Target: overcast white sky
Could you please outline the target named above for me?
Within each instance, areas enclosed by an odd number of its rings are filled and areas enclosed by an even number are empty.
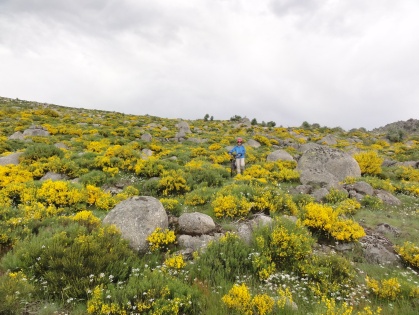
[[[400,120],[419,119],[419,0],[148,0],[0,0],[0,96],[55,104],[64,106],[107,110],[139,115],[147,114],[167,118],[202,119],[206,114],[226,121],[235,115],[266,122],[275,121],[277,126],[299,127],[304,121],[330,127],[355,128],[364,127],[369,130]]]

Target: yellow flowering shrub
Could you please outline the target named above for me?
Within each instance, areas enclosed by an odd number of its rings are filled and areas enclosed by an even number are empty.
[[[272,192],[272,190],[263,190],[261,189],[256,191],[256,192],[251,199],[253,204],[252,209],[253,211],[258,212],[269,210],[267,211],[271,212],[275,212],[277,208],[276,199]]]
[[[69,182],[63,181],[59,181],[45,180],[42,184],[38,191],[38,195],[39,199],[49,204],[53,204],[59,206],[65,206],[72,205],[76,204],[85,200],[85,194],[80,190],[72,186]]]
[[[188,187],[183,171],[179,170],[170,170],[168,171],[163,171],[162,176],[158,184],[160,190],[161,188],[163,196],[167,196],[173,194],[183,194],[191,189]]]
[[[30,281],[28,281],[28,277],[21,271],[15,272],[5,272],[0,279],[0,310],[2,314],[24,314],[27,308],[27,303],[22,303],[25,301],[25,297],[29,296],[35,293],[36,291],[35,285]]]
[[[281,212],[285,214],[296,215],[298,214],[299,210],[297,205],[293,200],[292,196],[289,194],[284,194],[275,198],[276,210],[272,211],[275,213],[276,212]]]
[[[273,145],[272,144],[270,140],[266,137],[261,135],[255,135],[254,140],[259,142],[260,143],[269,147]]]
[[[272,312],[275,302],[273,298],[266,294],[258,294],[253,297],[251,301],[251,305],[254,310],[254,313],[260,315],[264,315],[269,314]]]
[[[250,212],[252,207],[252,203],[248,201],[245,197],[238,197],[231,195],[224,196],[222,195],[218,195],[211,204],[213,208],[214,213],[216,217],[228,217],[232,218],[237,217],[246,217]]]
[[[207,148],[211,151],[216,151],[221,149],[222,148],[220,144],[216,143],[214,144],[212,144]]]
[[[163,264],[162,270],[165,271],[168,269],[178,270],[183,268],[186,266],[186,262],[184,261],[182,253],[168,257],[167,260],[166,258]]]
[[[96,202],[104,193],[100,188],[93,185],[91,185],[87,184],[85,190],[86,188],[87,196],[87,200],[86,200],[89,205],[92,205],[96,203]]]
[[[174,209],[177,209],[180,204],[180,203],[177,199],[167,198],[160,198],[159,200],[162,204],[165,210],[169,212],[172,212],[176,210]]]
[[[270,178],[275,181],[282,182],[294,182],[299,180],[300,178],[300,173],[294,169],[284,168],[279,171],[273,172],[270,174]]]
[[[112,314],[115,315],[122,315],[128,313],[121,307],[115,303],[108,303],[104,301],[103,296],[103,285],[99,285],[93,289],[91,298],[87,301],[87,314],[104,315]]]
[[[339,214],[354,214],[361,208],[361,204],[357,201],[353,199],[346,199],[338,203],[335,211]]]
[[[240,284],[242,285],[235,284],[229,291],[227,294],[222,297],[222,300],[227,307],[233,309],[237,311],[241,314],[251,315],[253,313],[251,307],[251,295],[248,288],[245,284]]]
[[[26,204],[23,203],[18,206],[19,209],[24,211],[24,218],[28,220],[33,219],[42,220],[42,219],[54,217],[60,215],[65,212],[63,208],[58,208],[51,204],[49,205],[45,205],[39,202],[32,202],[34,203]]]
[[[185,164],[185,169],[190,170],[202,170],[204,166],[205,162],[201,160],[196,160],[194,159]]]
[[[150,144],[150,150],[154,151],[155,152],[161,152],[163,151],[163,147],[155,143],[151,143],[153,144]]]
[[[275,302],[273,298],[266,294],[259,294],[252,297],[248,287],[244,284],[235,284],[229,291],[227,294],[222,297],[223,303],[229,308],[242,314],[247,315],[263,315],[270,314],[273,310]]]
[[[283,309],[288,305],[292,304],[293,300],[291,291],[288,287],[284,289],[282,288],[278,289],[277,294],[278,292],[278,297],[277,304],[280,309]]]
[[[298,261],[304,258],[312,252],[313,239],[309,233],[305,228],[296,226],[291,227],[287,227],[283,225],[278,224],[272,229],[266,228],[259,231],[256,240],[257,247],[260,252],[271,260],[277,265],[283,265],[291,266],[296,261]]]
[[[391,192],[395,192],[396,190],[396,188],[390,179],[381,179],[377,177],[373,176],[367,176],[369,177],[364,177],[363,180],[369,184],[375,189],[382,189]]]
[[[221,164],[230,161],[230,157],[228,153],[226,152],[225,152],[221,154],[211,154],[209,157],[213,163],[217,164]]]
[[[382,171],[381,166],[383,162],[382,158],[378,156],[377,152],[373,151],[369,151],[365,152],[361,152],[357,154],[354,155],[354,159],[357,161],[361,170],[361,174],[364,175],[376,175],[381,174]]]
[[[184,203],[185,205],[194,206],[203,205],[207,203],[208,201],[208,199],[203,196],[198,192],[194,191],[192,191],[192,192],[185,195],[185,199]]]
[[[308,204],[304,208],[306,212],[305,213],[304,219],[302,223],[307,226],[317,229],[327,231],[331,229],[332,224],[338,220],[338,213],[334,211],[332,207],[312,202]]]
[[[348,198],[348,193],[345,191],[340,190],[333,188],[331,188],[329,192],[325,197],[325,200],[326,202],[335,204],[340,202]]]
[[[268,178],[270,174],[270,172],[266,169],[259,165],[252,165],[246,169],[246,174],[255,178]]]
[[[111,176],[109,177],[115,177],[119,172],[119,168],[117,167],[103,167],[103,172],[109,175]]]
[[[398,188],[398,190],[407,194],[418,197],[419,195],[419,186],[417,183],[413,182],[414,183],[404,181],[403,180]]]
[[[398,177],[401,179],[408,181],[414,181],[419,182],[419,169],[416,169],[412,167],[400,166],[399,168]]]
[[[103,210],[109,210],[113,208],[117,203],[117,201],[115,198],[114,199],[110,193],[102,193],[95,202],[95,205],[98,209]]]
[[[409,294],[409,298],[410,297],[414,298],[419,299],[419,287],[413,287],[410,292]]]
[[[99,227],[101,223],[101,220],[97,217],[90,211],[84,210],[82,210],[75,214],[71,219],[73,220],[92,229],[96,227]]]
[[[5,166],[0,165],[0,188],[4,187],[11,183],[24,183],[33,179],[33,174],[28,170],[19,165],[14,165],[10,164]]]
[[[327,296],[322,296],[321,300],[319,302],[320,305],[325,308],[324,312],[321,314],[328,315],[352,315],[353,313],[353,307],[348,305],[345,301],[341,305],[337,305],[335,299],[326,297]]]
[[[417,268],[419,267],[419,246],[417,246],[411,242],[406,242],[401,246],[395,246],[395,248],[398,254],[407,262],[411,265]]]
[[[251,258],[252,266],[256,272],[260,280],[266,280],[272,275],[276,272],[276,266],[274,262],[272,262],[272,259],[270,255],[266,255],[258,253],[259,252],[255,252],[251,254]],[[258,239],[260,248],[264,248],[265,242],[264,238],[260,238]]]
[[[176,243],[176,237],[175,232],[168,229],[163,230],[160,228],[156,228],[146,239],[149,244],[149,247],[151,251],[156,251],[165,249],[167,246]]]
[[[338,220],[333,223],[331,227],[328,231],[333,238],[339,241],[355,241],[365,236],[366,234],[363,228],[357,223],[349,219],[344,220]]]
[[[207,156],[209,155],[208,151],[204,148],[200,147],[196,148],[193,148],[191,151],[191,156],[194,157],[203,156]]]
[[[381,280],[380,282],[374,279],[367,276],[366,279],[366,284],[369,289],[378,297],[382,299],[395,300],[398,296],[401,291],[400,285],[397,279],[398,278],[392,278]]]
[[[332,207],[311,202],[304,207],[305,211],[304,218],[302,223],[307,226],[324,232],[337,240],[344,241],[353,241],[365,236],[365,232],[359,224],[349,219],[339,219],[339,212],[334,210]]]
[[[125,187],[124,187],[123,191],[118,193],[115,197],[116,201],[119,202],[127,199],[134,196],[138,196],[139,194],[139,190],[133,186],[129,185]]]

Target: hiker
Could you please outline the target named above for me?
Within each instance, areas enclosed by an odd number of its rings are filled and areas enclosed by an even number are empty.
[[[245,163],[245,149],[243,145],[243,141],[242,138],[238,138],[237,141],[237,146],[235,146],[231,151],[230,149],[229,153],[235,155],[236,160],[237,174],[241,174],[242,171],[244,171]]]

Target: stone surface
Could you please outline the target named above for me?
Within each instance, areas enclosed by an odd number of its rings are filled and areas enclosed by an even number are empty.
[[[145,253],[148,249],[147,237],[157,228],[165,229],[168,228],[168,217],[164,208],[160,201],[154,197],[146,196],[135,196],[121,202],[114,207],[106,216],[103,221],[106,224],[113,224],[120,229],[122,236],[129,241],[131,247],[141,253]]]

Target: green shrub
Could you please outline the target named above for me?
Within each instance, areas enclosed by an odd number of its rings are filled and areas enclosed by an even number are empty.
[[[130,267],[135,259],[135,255],[126,242],[120,238],[120,234],[112,227],[98,227],[89,232],[87,228],[76,223],[69,222],[64,225],[52,226],[48,229],[41,229],[37,235],[16,245],[12,252],[5,255],[2,261],[2,268],[14,272],[22,271],[31,283],[36,284],[38,296],[60,300],[87,298],[87,291],[99,283],[106,283],[124,281],[129,275]]]
[[[1,276],[0,277],[0,314],[7,315],[24,314],[26,309],[27,305],[33,301],[33,297],[32,296],[35,292],[35,288],[33,284],[29,283],[26,275],[21,272],[8,272]]]
[[[274,224],[257,229],[254,234],[254,238],[257,251],[259,252],[277,265],[277,268],[281,268],[285,269],[292,268],[295,263],[306,258],[312,251],[312,246],[314,243],[314,239],[305,227],[297,225],[288,219],[276,217],[274,223]]]
[[[293,202],[300,208],[302,208],[306,205],[312,202],[315,202],[315,198],[312,196],[308,194],[295,194],[297,195],[293,195],[292,198]]]
[[[99,187],[103,185],[106,181],[108,177],[105,173],[99,170],[93,170],[88,173],[81,176],[80,178],[80,182],[84,185],[93,185]]]
[[[389,192],[395,192],[396,190],[396,186],[395,188],[394,182],[392,182],[388,179],[381,179],[377,177],[371,176],[367,176],[363,177],[363,180],[369,184],[375,189],[381,189],[385,190]]]
[[[98,155],[97,153],[91,152],[87,152],[80,155],[72,156],[72,160],[82,169],[94,169],[95,167],[95,160]]]
[[[335,204],[340,202],[348,198],[348,193],[345,191],[339,190],[334,188],[333,187],[325,197],[325,201],[328,203]]]
[[[138,188],[141,193],[141,194],[155,197],[159,197],[160,196],[159,189],[159,179],[157,178],[152,178],[145,181],[141,184],[138,184],[139,187]]]
[[[215,168],[211,167],[209,163],[205,167],[198,169],[190,169],[188,172],[186,177],[188,185],[193,189],[201,186],[214,187],[221,187],[230,176],[230,173],[224,168]]]
[[[401,129],[395,128],[393,128],[387,132],[386,137],[386,138],[392,142],[402,142],[404,138],[405,134],[405,132]]]
[[[172,198],[161,198],[159,199],[163,206],[165,210],[169,213],[173,215],[178,216],[181,214],[182,209],[181,204],[179,201],[179,200]]]
[[[18,140],[7,140],[5,141],[0,141],[0,154],[4,153],[5,152],[14,152],[22,149],[25,148],[26,145],[24,141]]]
[[[383,201],[379,198],[375,196],[374,196],[367,195],[363,197],[361,201],[361,205],[367,208],[376,209],[380,209],[383,205]]]
[[[172,277],[169,277],[155,269],[155,271],[134,269],[127,282],[121,285],[112,283],[101,286],[96,286],[89,295],[87,303],[87,313],[99,315],[106,314],[202,314],[204,310],[202,308],[201,295],[197,289],[182,282]]]
[[[299,273],[306,277],[313,283],[317,290],[327,296],[339,292],[341,296],[347,295],[355,283],[355,269],[348,260],[336,254],[319,254],[313,255],[307,261],[299,263]]]
[[[21,156],[22,160],[29,162],[34,162],[42,159],[46,159],[53,156],[63,157],[64,154],[62,150],[52,145],[42,143],[38,143],[31,146],[26,149]]]
[[[185,199],[184,204],[190,206],[197,206],[206,204],[210,202],[214,196],[215,194],[215,188],[203,187],[194,190],[185,194]]]
[[[137,162],[134,169],[136,174],[140,176],[141,177],[150,178],[155,177],[159,177],[164,170],[165,170],[165,166],[162,162],[162,161],[156,158],[152,157],[151,157],[146,160],[140,159]]]
[[[245,275],[250,273],[252,269],[252,263],[248,256],[251,252],[251,248],[245,244],[236,234],[228,233],[217,241],[213,241],[194,261],[194,264],[191,265],[190,274],[190,278],[208,282],[210,286],[216,286],[222,284],[228,281],[233,283],[237,277]]]

